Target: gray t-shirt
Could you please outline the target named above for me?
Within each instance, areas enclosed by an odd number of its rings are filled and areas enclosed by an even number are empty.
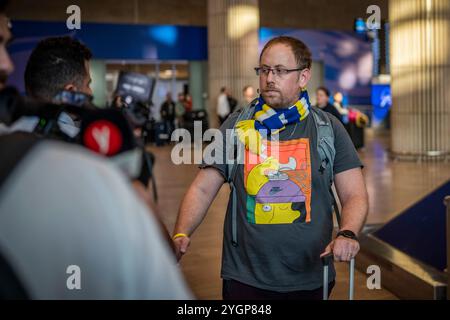
[[[320,159],[316,145],[317,135],[312,114],[299,123],[289,124],[279,135],[279,143],[274,142],[271,146],[278,145],[278,155],[259,159],[249,165],[251,154],[247,150],[245,164],[238,167],[235,179],[237,194],[237,246],[232,246],[232,228],[231,201],[229,202],[225,219],[222,266],[221,276],[225,279],[233,279],[246,284],[263,289],[281,292],[317,289],[323,285],[323,271],[320,255],[331,241],[333,225],[332,212],[332,198],[330,194],[326,174],[319,171]],[[362,166],[352,142],[341,123],[334,117],[330,115],[335,136],[335,153],[334,174]],[[234,112],[220,128],[223,133],[234,126],[238,114]],[[229,167],[223,164],[203,165],[201,167],[214,167],[226,178]],[[330,267],[329,282],[335,278],[335,269]]]

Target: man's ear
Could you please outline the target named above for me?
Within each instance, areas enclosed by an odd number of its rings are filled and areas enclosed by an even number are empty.
[[[67,84],[64,86],[64,90],[69,91],[78,91],[78,88],[73,84]]]
[[[307,84],[311,78],[311,73],[310,69],[305,69],[300,72],[298,83],[300,88],[306,88]]]

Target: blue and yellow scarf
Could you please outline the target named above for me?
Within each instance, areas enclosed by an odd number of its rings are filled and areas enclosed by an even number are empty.
[[[237,133],[240,141],[245,144],[246,148],[256,154],[260,154],[261,133],[264,129],[265,135],[276,134],[285,129],[286,125],[304,120],[308,116],[310,106],[309,97],[306,89],[303,89],[299,95],[299,98],[295,104],[286,109],[276,110],[267,105],[261,95],[259,97],[255,109],[254,119],[239,121],[236,125]]]

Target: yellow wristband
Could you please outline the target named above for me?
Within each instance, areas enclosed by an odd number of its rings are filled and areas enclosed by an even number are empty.
[[[174,240],[180,237],[188,237],[188,235],[183,233],[179,233],[175,234],[172,238]]]

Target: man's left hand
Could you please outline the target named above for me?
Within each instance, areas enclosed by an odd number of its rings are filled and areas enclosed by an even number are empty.
[[[327,246],[325,250],[320,256],[320,258],[330,253],[333,253],[335,261],[342,262],[347,262],[356,256],[360,249],[359,241],[341,236],[334,240]]]

